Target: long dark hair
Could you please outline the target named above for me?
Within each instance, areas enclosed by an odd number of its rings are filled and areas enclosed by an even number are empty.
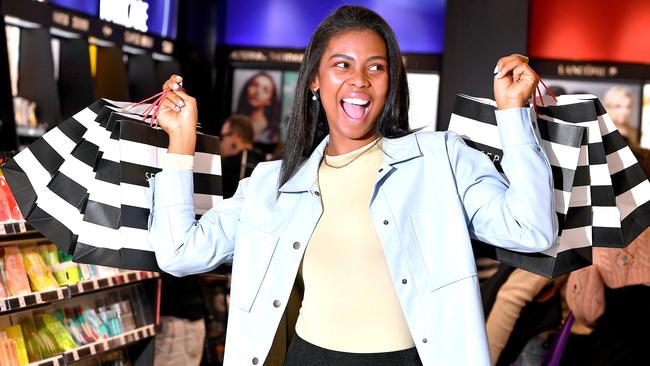
[[[399,137],[409,133],[408,113],[409,105],[408,85],[399,47],[393,31],[383,18],[373,11],[363,7],[347,5],[341,7],[322,21],[309,42],[300,68],[293,105],[288,122],[288,134],[283,156],[281,172],[279,179],[279,188],[296,173],[300,166],[313,152],[318,144],[329,132],[326,114],[319,100],[313,101],[310,89],[310,85],[319,71],[320,60],[331,38],[344,32],[354,30],[373,30],[384,40],[387,48],[389,68],[389,89],[385,105],[376,122],[375,129],[378,134],[385,137]]]
[[[280,120],[280,108],[281,110],[278,94],[278,88],[273,79],[268,73],[262,71],[255,74],[247,80],[240,93],[236,113],[248,116],[252,113],[253,109],[248,100],[248,89],[251,83],[258,77],[265,77],[270,80],[273,87],[273,91],[270,105],[264,108],[264,114],[267,120],[267,126],[264,131],[268,130],[272,141],[267,142],[277,142],[280,130],[279,126]]]

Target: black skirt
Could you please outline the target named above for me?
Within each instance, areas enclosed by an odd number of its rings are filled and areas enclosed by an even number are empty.
[[[379,353],[351,353],[334,351],[319,347],[304,340],[296,334],[293,339],[288,351],[284,366],[422,366],[419,356],[415,347],[409,349],[391,352]]]

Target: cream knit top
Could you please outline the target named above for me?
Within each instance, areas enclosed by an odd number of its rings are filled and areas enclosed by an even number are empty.
[[[363,353],[390,352],[414,347],[389,271],[382,246],[371,219],[369,205],[378,170],[383,161],[381,142],[348,165],[337,170],[322,163],[319,172],[319,184],[324,210],[308,244],[301,267],[301,272],[305,287],[304,296],[296,326],[296,333],[306,341],[323,348],[344,352]],[[327,157],[327,162],[336,166],[344,165],[369,146],[369,144],[354,151],[341,155]]]

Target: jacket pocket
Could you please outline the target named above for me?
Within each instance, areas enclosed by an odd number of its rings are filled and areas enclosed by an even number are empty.
[[[240,221],[238,225],[233,257],[230,304],[249,313],[265,277],[278,242],[280,238],[273,235],[262,231]]]
[[[458,203],[451,198],[445,199],[437,200],[430,210],[422,210],[410,212],[409,217],[415,240],[415,245],[421,257],[421,262],[425,268],[430,291],[434,291],[458,281],[476,275],[476,268],[464,214]]]

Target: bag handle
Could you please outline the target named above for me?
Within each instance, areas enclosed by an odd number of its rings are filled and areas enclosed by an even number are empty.
[[[157,118],[161,103],[167,95],[171,92],[171,88],[167,88],[162,91],[156,94],[139,102],[130,105],[124,108],[124,111],[128,111],[132,109],[149,101],[154,100],[144,111],[137,114],[145,118],[151,115],[150,123],[150,127],[158,127],[158,122]]]
[[[540,90],[539,85],[537,85],[533,95],[533,104],[536,115],[539,116],[539,114],[537,108],[537,97],[538,95],[542,106],[545,106],[541,91]],[[552,97],[555,102],[557,102],[557,98],[547,85],[544,82],[538,74],[536,74],[537,78],[538,78],[539,82],[541,82],[547,93]]]
[[[573,313],[570,312],[565,322],[562,326],[560,333],[555,338],[552,343],[551,347],[546,354],[541,364],[543,366],[558,366],[562,357],[567,344],[571,329],[575,319]]]

